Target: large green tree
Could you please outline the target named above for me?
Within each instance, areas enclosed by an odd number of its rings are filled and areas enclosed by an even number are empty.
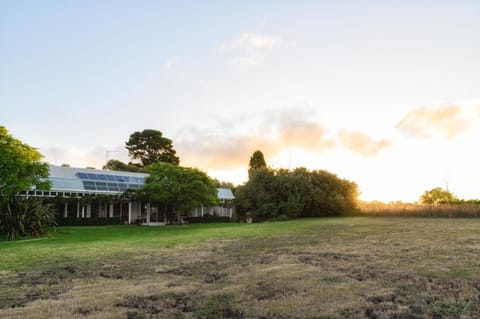
[[[437,187],[430,190],[425,191],[421,196],[420,199],[420,203],[425,204],[436,204],[434,205],[443,204],[452,204],[456,202],[458,202],[458,198],[455,197],[450,191],[442,189],[441,187]]]
[[[44,190],[48,190],[50,186],[48,179],[49,173],[49,169],[48,164],[41,162],[42,156],[36,149],[24,143],[10,135],[5,127],[0,126],[0,201],[7,201],[13,196],[32,187]]]
[[[21,191],[29,190],[32,187],[43,190],[47,190],[51,187],[48,179],[49,173],[49,168],[47,164],[41,162],[42,155],[34,148],[24,143],[10,135],[5,127],[0,126],[0,231],[6,234],[8,239],[12,240],[20,236],[39,236],[45,233],[48,227],[55,223],[53,210],[50,205],[46,205],[39,199],[25,198],[18,196]]]
[[[129,139],[126,143],[126,147],[130,155],[133,159],[138,161],[140,165],[144,167],[159,162],[168,163],[178,165],[180,161],[173,146],[172,140],[165,137],[161,131],[150,129],[145,129],[145,130],[132,133]]]
[[[150,175],[146,180],[145,186],[141,192],[149,201],[160,203],[175,216],[178,221],[182,214],[187,214],[195,208],[203,206],[209,206],[217,204],[218,200],[217,194],[217,190],[213,182],[207,174],[195,168],[182,167],[167,163],[163,163],[159,162],[148,167],[147,171]]]
[[[347,215],[357,211],[358,188],[354,182],[339,178],[334,174],[320,170],[310,171],[304,168],[298,168],[292,171],[284,169],[275,170],[267,168],[253,170],[247,183],[237,189],[236,197],[237,213],[241,216],[249,212],[256,220],[283,219],[299,217],[332,216]]]

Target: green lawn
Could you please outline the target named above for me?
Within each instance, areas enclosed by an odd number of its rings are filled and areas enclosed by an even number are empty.
[[[118,226],[93,226],[71,227],[59,227],[52,231],[48,237],[21,240],[11,242],[0,238],[0,270],[19,270],[43,263],[53,263],[70,259],[80,259],[84,260],[101,258],[121,252],[170,247],[181,244],[204,242],[210,240],[240,237],[277,235],[308,231],[309,229],[343,224],[344,219],[327,218],[323,219],[307,219],[284,222],[244,224],[237,223],[221,224],[195,224],[179,226],[156,227],[124,225]]]
[[[354,217],[307,219],[282,222],[251,224],[215,224],[160,227],[132,226],[60,227],[47,238],[0,243],[0,318],[137,318],[265,318],[328,318],[332,319],[385,318],[478,318],[480,305],[480,219]]]

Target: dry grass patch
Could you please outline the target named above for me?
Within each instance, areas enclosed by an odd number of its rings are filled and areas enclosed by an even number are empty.
[[[462,220],[378,218],[350,218],[323,228],[315,225],[302,231],[283,235],[219,240],[159,249],[142,248],[120,252],[93,262],[78,260],[53,265],[48,263],[24,272],[5,272],[1,274],[0,291],[0,318],[122,318],[127,319],[150,318],[339,318],[378,318],[456,318],[460,319],[477,318],[480,311],[480,233],[480,220]]]

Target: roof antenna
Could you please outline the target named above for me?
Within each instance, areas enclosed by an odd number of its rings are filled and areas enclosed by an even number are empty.
[[[289,149],[289,165],[288,169],[291,170],[291,166],[292,156],[291,149]]]
[[[105,150],[105,163],[108,163],[108,158],[110,153],[117,153],[121,151],[119,150]]]
[[[446,191],[449,192],[449,190],[448,177],[446,172],[445,170],[445,181]]]

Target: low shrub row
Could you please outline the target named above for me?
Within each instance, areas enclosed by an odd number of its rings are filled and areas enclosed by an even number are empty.
[[[113,225],[118,225],[126,223],[124,220],[118,217],[112,218],[81,218],[69,217],[65,218],[60,216],[57,220],[57,226],[90,226]]]
[[[206,216],[202,217],[190,217],[184,218],[185,222],[188,223],[227,223],[231,222],[231,219],[229,217],[215,216]]]

